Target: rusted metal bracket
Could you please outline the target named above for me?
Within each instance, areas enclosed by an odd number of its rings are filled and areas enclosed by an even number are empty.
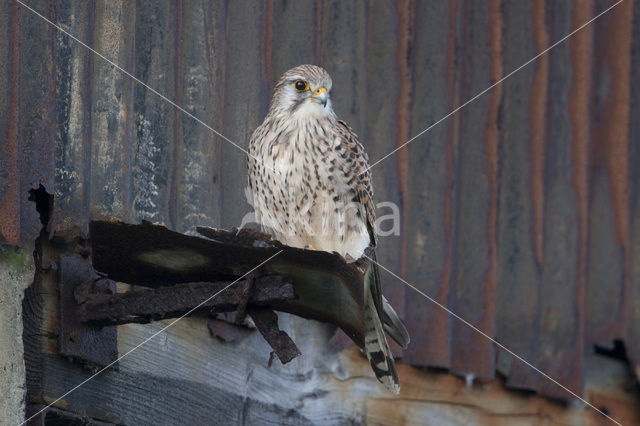
[[[93,369],[108,365],[117,359],[117,324],[146,323],[156,320],[179,317],[188,314],[207,314],[237,311],[236,318],[244,316],[247,309],[260,308],[271,304],[291,300],[295,297],[291,280],[285,276],[275,275],[256,277],[238,281],[196,282],[149,288],[117,294],[115,282],[97,274],[88,262],[78,257],[62,256],[60,260],[59,278],[60,300],[60,353],[76,360]],[[282,360],[297,356],[300,352],[287,335],[285,339],[266,339]],[[277,321],[258,327],[265,337],[280,333],[287,334],[277,329]]]
[[[271,309],[334,324],[344,331],[359,347],[364,347],[363,312],[364,289],[373,272],[365,258],[349,264],[339,254],[288,247],[255,230],[225,230],[197,227],[201,237],[182,234],[148,222],[137,225],[110,221],[91,221],[90,227],[91,258],[95,269],[117,281],[153,289],[129,294],[110,294],[94,284],[76,292],[74,314],[81,327],[91,327],[132,322],[144,322],[183,315],[208,296],[214,294],[235,280],[240,280],[209,303],[198,312],[224,312],[227,322],[242,323],[246,312],[251,318],[283,364],[300,354],[294,343],[277,325],[277,318]],[[240,334],[230,330],[223,320],[213,319],[208,324],[213,335],[225,340],[239,338]],[[95,283],[96,278],[91,275],[77,281]]]
[[[59,346],[60,354],[71,357],[92,369],[108,365],[117,360],[117,327],[102,327],[85,324],[78,314],[79,302],[96,295],[113,295],[116,291],[115,282],[98,275],[89,263],[76,257],[68,256],[61,256],[59,273],[60,311],[60,323]]]
[[[146,323],[157,320],[179,317],[187,313],[196,314],[203,314],[235,311],[248,305],[264,306],[276,301],[288,300],[294,298],[293,287],[286,277],[278,276],[265,276],[256,280],[259,291],[247,293],[246,281],[239,281],[229,287],[230,282],[217,282],[213,283],[203,282],[182,284],[154,289],[146,289],[112,295],[101,294],[78,306],[78,314],[81,321],[91,324],[104,326],[131,323]],[[210,297],[217,294],[215,298]]]

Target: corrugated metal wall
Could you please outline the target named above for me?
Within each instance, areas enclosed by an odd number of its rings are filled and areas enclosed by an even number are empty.
[[[392,201],[402,208],[401,236],[382,238],[379,261],[574,390],[582,389],[583,354],[595,343],[623,339],[636,371],[640,375],[640,92],[640,5],[627,0],[608,13],[372,169],[377,201]],[[374,162],[614,3],[610,1],[469,1],[327,2],[247,1],[107,1],[30,0],[28,4],[243,147],[264,116],[274,81],[289,67],[310,62],[322,65],[334,76],[334,109],[358,132]],[[0,134],[0,240],[13,244],[36,238],[40,222],[27,191],[41,184],[56,196],[51,231],[62,236],[86,231],[89,218],[109,218],[138,222],[144,218],[184,232],[196,225],[233,227],[249,209],[244,199],[245,158],[244,154],[12,0],[0,4],[0,114]],[[496,350],[490,342],[388,276],[385,290],[406,320],[414,340],[402,358],[411,364],[443,367],[492,379],[497,369],[507,376],[508,384],[564,397],[565,393],[527,367]]]

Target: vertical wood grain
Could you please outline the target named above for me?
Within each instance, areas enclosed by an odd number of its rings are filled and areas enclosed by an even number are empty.
[[[630,342],[640,342],[640,294],[640,142],[640,91],[640,79],[636,78],[640,73],[640,5],[634,3],[631,60],[630,117],[629,135],[630,169],[630,190],[631,230],[630,250],[629,307],[628,327],[626,343],[627,354],[637,379],[640,379],[640,345]]]
[[[226,8],[223,4],[211,5],[201,1],[197,2],[188,1],[183,3],[182,23],[182,50],[181,68],[175,78],[180,81],[180,103],[182,107],[219,132],[223,124],[225,23]],[[176,110],[176,121],[180,123],[180,132],[177,144],[179,155],[174,161],[176,165],[176,228],[182,232],[189,231],[194,232],[196,226],[209,226],[218,227],[220,223],[220,192],[217,185],[220,178],[219,144],[227,144],[220,137],[192,118]]]
[[[397,8],[384,1],[373,1],[367,4],[366,13],[365,63],[366,77],[362,108],[364,112],[363,128],[359,134],[361,140],[365,141],[371,165],[394,149],[397,129],[396,103],[398,94],[396,90],[402,80],[396,65],[396,53],[398,45],[399,18]],[[401,214],[403,207],[401,203],[396,159],[391,157],[374,166],[371,171],[376,203],[392,203],[399,207]],[[400,228],[400,235],[381,236],[378,240],[377,260],[398,274],[401,257],[400,252],[405,229]],[[381,278],[383,285],[383,292],[399,310],[404,284],[381,270]],[[377,208],[378,218],[394,214],[391,207]],[[390,231],[393,221],[384,219],[379,222],[383,231]]]
[[[495,291],[497,275],[496,266],[497,247],[496,234],[498,161],[499,136],[498,113],[503,89],[499,84],[460,112],[459,149],[459,186],[457,192],[455,277],[451,297],[451,309],[489,335],[494,335]],[[461,62],[462,81],[460,98],[463,103],[502,78],[502,19],[499,0],[488,4],[465,4],[464,16],[463,51]],[[452,367],[456,370],[485,380],[494,378],[494,356],[492,343],[465,324],[455,321],[453,325],[453,352]],[[476,364],[472,370],[467,366]]]
[[[272,86],[281,75],[289,69],[302,64],[315,63],[315,37],[321,37],[321,33],[316,35],[315,20],[316,1],[312,0],[295,1],[275,0],[273,7],[272,42],[271,49],[271,67],[273,81],[268,83]]]
[[[21,193],[19,210],[21,223],[32,225],[24,229],[22,238],[26,240],[35,240],[41,226],[38,214],[32,202],[28,200],[29,189],[38,189],[41,184],[51,194],[54,190],[54,181],[55,157],[54,151],[55,129],[55,79],[54,72],[55,50],[55,30],[44,21],[23,8],[19,8],[19,63],[18,116],[18,128],[19,148],[17,152],[17,163],[20,168],[20,183],[18,191]],[[47,0],[34,5],[34,9],[51,20],[56,20],[54,1]]]
[[[450,117],[405,147],[406,175],[400,174],[406,181],[403,196],[403,233],[406,250],[406,280],[445,306],[450,291],[452,270],[452,254],[454,242],[452,212],[455,144],[454,137],[456,117]],[[458,20],[458,1],[440,3],[418,2],[415,6],[414,18],[415,32],[412,63],[413,72],[412,101],[409,112],[410,116],[407,139],[429,127],[457,106],[458,74],[455,69]],[[407,361],[420,365],[432,365],[449,368],[451,361],[451,319],[446,311],[409,289],[405,289],[405,317],[413,340],[404,357]]]
[[[499,266],[497,294],[496,322],[498,340],[525,359],[530,360],[535,358],[539,319],[538,313],[540,272],[536,258],[533,228],[534,208],[530,194],[532,169],[530,145],[531,129],[529,117],[535,67],[529,65],[502,83],[503,96],[500,119],[502,131],[500,135],[500,150],[498,234],[498,258]],[[505,74],[510,72],[535,56],[535,43],[531,19],[533,6],[527,2],[503,2],[503,65]],[[508,372],[507,385],[535,388],[539,377],[527,366],[500,351],[498,368],[503,372]]]
[[[88,231],[89,203],[88,195],[91,182],[90,167],[91,127],[91,101],[92,75],[94,56],[90,51],[57,30],[56,35],[55,87],[56,91],[56,137],[55,202],[51,226],[58,235],[79,233],[86,235]],[[88,42],[92,40],[92,28],[94,8],[92,3],[71,3],[64,1],[56,1],[57,23],[78,39]]]
[[[589,70],[588,58],[579,48],[589,43],[589,31],[585,30],[566,43],[559,45],[550,52],[546,63],[549,80],[545,88],[546,108],[544,117],[546,133],[542,148],[545,154],[543,200],[544,224],[542,231],[542,277],[540,291],[540,333],[535,365],[579,394],[582,383],[582,339],[579,319],[582,311],[578,303],[566,303],[577,298],[576,288],[580,275],[580,194],[573,182],[580,166],[572,162],[573,157],[581,151],[575,148],[583,143],[584,129],[575,128],[584,117],[571,113],[585,107],[581,89],[585,81],[582,76],[588,76]],[[570,33],[574,25],[571,14],[584,6],[576,4],[554,5],[548,2],[542,17],[537,16],[536,32],[548,31],[547,42],[553,42]],[[541,380],[538,385],[547,394],[562,398],[567,396],[563,390],[549,381]],[[538,35],[537,50],[545,49]],[[540,90],[534,86],[533,91]]]
[[[629,185],[628,145],[630,69],[632,2],[624,2],[594,23],[594,33],[602,35],[594,38],[594,65],[591,119],[592,140],[590,153],[591,157],[589,241],[586,317],[586,326],[589,331],[588,344],[611,340],[613,336],[622,336],[625,328],[629,279]],[[596,2],[596,11],[607,8],[608,2]]]
[[[268,103],[268,96],[263,72],[264,68],[263,42],[265,5],[259,2],[245,1],[234,1],[228,3],[227,20],[227,41],[225,63],[225,81],[224,134],[237,144],[246,149],[253,130],[262,122]],[[221,196],[221,227],[228,228],[240,225],[243,215],[252,211],[245,198],[246,176],[246,154],[225,142],[220,143],[221,176],[219,188]]]
[[[134,82],[119,70],[103,60],[94,58],[91,107],[91,210],[94,217],[116,218],[124,220],[131,220],[133,195],[131,189],[131,160],[134,155],[132,150],[134,129],[133,104],[133,92]],[[134,30],[135,8],[133,3],[120,3],[107,1],[95,2],[95,27],[93,43],[88,43],[96,50],[129,72],[133,71],[134,41],[131,35]]]
[[[6,142],[0,146],[0,177],[3,184],[0,190],[0,237],[4,243],[20,244],[22,226],[20,216],[21,197],[19,192],[20,184],[20,175],[18,171],[18,147],[20,142],[18,130],[19,116],[19,78],[20,62],[19,37],[20,27],[19,8],[16,2],[5,2],[0,8],[0,28],[4,28],[6,37],[0,38],[0,51],[3,55],[0,59],[0,88],[0,113],[7,120],[0,120],[0,134]]]

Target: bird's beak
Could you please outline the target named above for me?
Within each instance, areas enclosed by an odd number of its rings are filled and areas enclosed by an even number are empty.
[[[328,92],[326,88],[324,87],[320,87],[313,92],[311,96],[311,100],[315,102],[321,103],[325,108],[327,103],[328,97]]]

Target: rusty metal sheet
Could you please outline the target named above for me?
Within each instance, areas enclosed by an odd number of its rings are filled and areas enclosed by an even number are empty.
[[[532,91],[535,71],[534,66],[524,68],[516,75],[503,83],[502,90],[500,145],[500,168],[498,175],[500,183],[497,233],[498,247],[498,281],[496,293],[496,335],[498,340],[525,359],[535,359],[539,317],[538,306],[540,299],[539,289],[540,275],[539,263],[536,257],[535,238],[533,225],[539,207],[531,196],[533,185],[533,165],[531,161],[531,134],[529,95]],[[506,42],[502,47],[503,69],[511,71],[528,60],[536,54],[534,37],[531,19],[533,4],[522,2],[510,2],[503,5],[503,37]],[[524,388],[536,388],[539,377],[532,369],[499,351],[498,367],[507,377],[507,384]]]
[[[549,80],[544,95],[548,104],[542,125],[537,121],[535,128],[538,132],[548,129],[547,137],[554,143],[545,143],[544,185],[543,189],[544,227],[541,246],[542,254],[542,278],[540,286],[540,310],[545,313],[540,318],[539,346],[536,361],[538,367],[574,391],[582,390],[583,353],[584,349],[580,325],[583,310],[576,302],[569,307],[565,301],[576,299],[584,285],[584,276],[580,274],[581,262],[580,198],[576,196],[574,183],[577,173],[573,160],[579,152],[574,148],[583,142],[579,133],[571,131],[571,105],[582,101],[575,98],[568,81],[574,80],[582,65],[577,60],[583,59],[570,54],[582,40],[577,38],[570,43],[561,45],[551,54],[546,62],[539,65],[534,77],[537,82],[541,74],[546,72]],[[554,40],[571,31],[572,10],[569,4],[557,6],[547,31],[540,23],[539,18],[534,22],[536,49],[540,50],[541,39]],[[541,380],[538,387],[547,395],[565,398],[566,392],[549,382]],[[538,90],[536,85],[532,90],[532,94]]]
[[[624,335],[629,299],[630,236],[629,176],[628,154],[629,142],[627,130],[629,125],[630,56],[631,42],[632,3],[623,4],[596,22],[593,31],[601,35],[594,38],[593,53],[594,60],[592,80],[590,129],[591,139],[590,150],[589,246],[587,270],[585,316],[586,344],[590,345]],[[605,2],[596,2],[599,8],[605,7]]]
[[[498,149],[500,141],[500,130],[497,123],[499,104],[504,92],[499,87],[462,111],[459,120],[460,133],[457,141],[450,137],[459,148],[455,161],[459,166],[456,179],[459,183],[448,220],[456,216],[455,225],[450,225],[455,253],[451,262],[452,280],[449,299],[451,309],[489,335],[496,335],[496,288],[498,279],[497,268],[498,253],[496,224],[498,212]],[[460,68],[460,92],[455,101],[455,105],[471,98],[500,77],[503,71],[502,34],[495,29],[503,26],[499,2],[493,0],[488,6],[475,2],[462,6],[462,19],[468,30],[462,34],[462,62]],[[482,380],[493,379],[495,374],[495,356],[493,343],[460,321],[452,320],[451,349],[452,353],[451,368],[460,374],[471,374]],[[448,196],[452,190],[442,192]],[[473,370],[469,370],[468,365],[474,365]]]
[[[455,206],[453,188],[454,158],[454,121],[449,121],[432,129],[409,146],[409,157],[403,179],[405,183],[403,226],[403,243],[406,247],[406,279],[443,305],[447,305],[450,295],[453,263],[454,223],[451,219]],[[416,78],[412,83],[411,91],[422,96],[427,93],[436,102],[414,102],[405,119],[411,121],[410,134],[416,134],[450,111],[457,101],[454,88],[460,75],[454,71],[454,46],[457,33],[458,6],[452,2],[429,3],[420,1],[413,12],[420,25],[414,28],[416,45],[420,46],[415,53],[413,66],[423,69],[426,78]],[[404,361],[419,365],[428,365],[449,368],[451,364],[451,321],[447,312],[419,296],[412,290],[406,289],[404,299],[406,320],[413,341],[403,355]]]

